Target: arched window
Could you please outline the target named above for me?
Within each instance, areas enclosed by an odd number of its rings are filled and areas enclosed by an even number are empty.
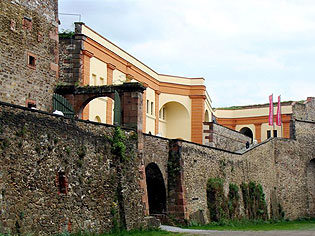
[[[102,122],[100,117],[99,116],[95,116],[94,121],[100,123]]]

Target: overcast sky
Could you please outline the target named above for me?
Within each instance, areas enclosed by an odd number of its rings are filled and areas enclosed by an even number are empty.
[[[309,96],[315,96],[315,0],[171,0],[59,0],[59,13],[77,13],[81,15],[81,21],[150,67],[158,73],[191,77],[204,77],[208,92],[213,102],[213,107],[267,103],[269,94],[273,93],[276,101],[276,96],[281,94],[283,100],[302,100]],[[60,29],[68,29],[72,27],[71,23],[79,20],[78,16],[70,16],[60,15],[61,24]]]

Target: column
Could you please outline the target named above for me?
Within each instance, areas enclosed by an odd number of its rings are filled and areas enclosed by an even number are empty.
[[[110,99],[108,99],[106,105],[106,122],[107,124],[111,124],[113,123],[112,119],[113,111],[113,101]],[[108,63],[107,64],[107,85],[112,85],[113,83],[113,73],[116,68],[116,66],[112,64]]]
[[[203,95],[192,95],[190,96],[191,100],[191,141],[197,143],[202,144],[203,138],[203,124],[205,109],[205,101],[206,97]]]
[[[90,85],[90,60],[93,56],[93,53],[90,52],[86,50],[83,50],[82,53],[83,68],[82,69],[82,81],[80,81],[80,86]],[[89,104],[87,104],[83,110],[82,115],[82,119],[84,120],[88,120],[89,118]]]
[[[143,109],[143,116],[142,123],[143,121],[142,129],[143,133],[146,133],[146,111],[147,113],[146,108],[146,90],[144,90],[143,95],[143,104],[142,109],[143,107],[142,111]],[[143,82],[143,85],[146,89],[148,86],[148,84],[144,83]]]
[[[261,141],[261,127],[262,123],[257,123],[253,124],[255,125],[255,138],[259,144]]]
[[[156,115],[155,122],[155,134],[156,136],[159,132],[159,96],[161,92],[159,91],[155,91],[155,117]]]

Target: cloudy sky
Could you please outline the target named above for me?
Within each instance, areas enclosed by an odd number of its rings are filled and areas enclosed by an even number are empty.
[[[281,94],[283,100],[302,100],[309,96],[315,96],[315,0],[186,0],[59,0],[59,13],[77,13],[81,15],[81,21],[102,35],[128,52],[159,73],[191,77],[205,77],[208,92],[213,102],[213,107],[267,103],[269,94],[273,93],[274,97]],[[68,29],[74,26],[70,22],[79,21],[78,16],[60,15],[61,24],[60,29]]]

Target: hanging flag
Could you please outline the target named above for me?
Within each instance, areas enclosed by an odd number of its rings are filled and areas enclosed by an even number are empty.
[[[280,94],[278,97],[277,113],[276,120],[276,124],[277,126],[281,126],[281,103]]]
[[[272,126],[273,126],[273,109],[274,111],[273,106],[273,94],[269,96],[269,125]]]

